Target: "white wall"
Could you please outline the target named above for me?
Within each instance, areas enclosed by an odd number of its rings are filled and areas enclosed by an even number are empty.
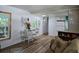
[[[70,9],[70,11],[68,12],[70,12],[69,16],[70,18],[69,27],[69,31],[74,32],[79,32],[79,8],[73,8],[75,9]]]
[[[49,26],[48,24],[49,29],[48,30],[49,34],[47,35],[52,36],[57,36],[56,23],[56,21],[55,16],[49,16]]]
[[[12,14],[11,23],[11,39],[1,41],[1,48],[3,48],[17,43],[21,42],[20,35],[20,31],[23,29],[21,25],[21,17],[25,17],[23,16],[27,17],[25,16],[29,17],[30,13],[26,11],[15,8],[8,6],[0,6],[0,11],[9,12],[13,13]]]
[[[66,18],[64,16],[68,15],[68,12],[64,11],[60,12],[58,12],[54,14],[49,15],[49,35],[53,36],[57,36],[58,35],[58,31],[64,31],[65,30],[65,26],[64,28],[65,25],[64,22],[57,22],[57,20],[64,20]]]
[[[4,48],[14,44],[18,43],[22,41],[20,37],[20,31],[24,29],[23,25],[22,27],[22,22],[21,21],[22,17],[27,17],[25,18],[29,17],[32,21],[34,18],[33,14],[32,16],[28,11],[26,11],[16,8],[9,6],[0,6],[0,11],[9,12],[13,13],[12,14],[11,23],[11,39],[0,41],[1,47],[2,48]],[[40,29],[40,33],[41,35],[41,31]],[[39,18],[40,20],[40,17]],[[41,26],[42,26],[42,25],[41,24]],[[40,28],[41,28],[41,27],[40,26]]]

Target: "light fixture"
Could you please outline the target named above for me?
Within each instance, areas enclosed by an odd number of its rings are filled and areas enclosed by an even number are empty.
[[[42,15],[44,17],[47,15]]]

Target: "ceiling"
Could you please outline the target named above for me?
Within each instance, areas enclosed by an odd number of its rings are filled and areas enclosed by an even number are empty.
[[[71,8],[76,7],[76,4],[75,6],[73,5],[12,5],[10,6],[14,7],[26,10],[33,14],[39,13],[44,14],[46,13],[47,15],[49,13],[50,14],[54,12],[59,10]]]

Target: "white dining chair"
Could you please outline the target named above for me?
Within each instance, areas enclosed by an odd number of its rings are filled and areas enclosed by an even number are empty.
[[[32,32],[28,30],[23,30],[25,31],[21,31],[20,33],[22,41],[24,41],[28,40],[28,45],[30,41],[34,41],[33,40]]]

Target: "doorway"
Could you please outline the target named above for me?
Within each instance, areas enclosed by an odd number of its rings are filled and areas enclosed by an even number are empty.
[[[48,35],[48,22],[49,18],[50,17],[47,16],[43,17],[43,33],[44,35]]]

